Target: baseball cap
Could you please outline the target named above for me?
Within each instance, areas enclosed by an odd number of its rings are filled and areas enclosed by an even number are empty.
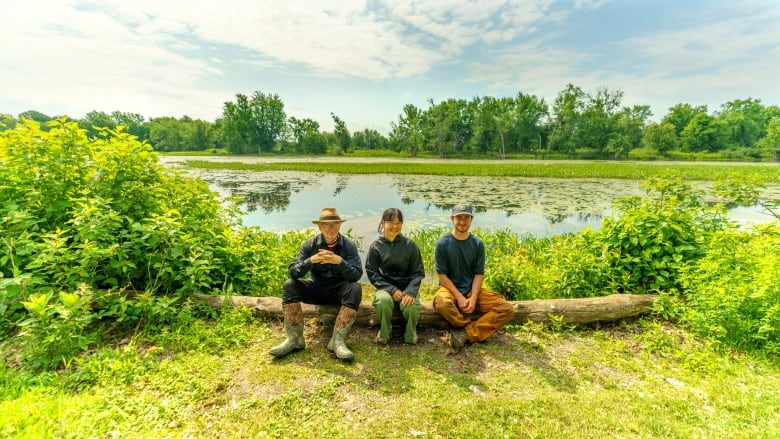
[[[452,212],[452,216],[456,216],[458,215],[465,214],[469,215],[473,217],[474,215],[474,209],[472,205],[468,204],[457,204],[453,207]]]

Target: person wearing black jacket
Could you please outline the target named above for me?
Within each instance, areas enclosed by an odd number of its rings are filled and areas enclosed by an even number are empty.
[[[410,344],[416,344],[418,340],[416,328],[422,309],[418,294],[425,272],[419,248],[411,239],[401,233],[403,225],[403,214],[398,208],[388,208],[383,214],[377,231],[383,234],[370,244],[366,261],[365,269],[369,280],[376,289],[373,305],[380,321],[380,329],[375,339],[378,344],[386,344],[390,336],[392,315],[397,305],[400,309],[401,313],[406,322],[404,341]]]
[[[354,354],[346,345],[346,338],[356,317],[357,311],[362,299],[362,288],[358,281],[363,273],[361,262],[356,245],[340,233],[340,226],[344,221],[335,208],[322,208],[318,219],[311,221],[318,226],[320,233],[302,244],[297,255],[288,268],[289,279],[284,282],[282,304],[287,338],[280,344],[271,348],[270,354],[276,357],[282,357],[292,352],[306,348],[303,333],[303,317],[301,303],[340,306],[334,327],[333,334],[327,347],[338,359],[349,360],[354,359]]]

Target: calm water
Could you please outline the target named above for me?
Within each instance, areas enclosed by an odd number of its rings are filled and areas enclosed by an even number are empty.
[[[206,170],[193,172],[209,183],[210,188],[224,197],[241,196],[245,201],[240,205],[246,212],[243,224],[271,231],[284,231],[310,228],[321,207],[336,207],[347,220],[341,230],[351,229],[353,236],[360,238],[364,246],[376,236],[376,229],[382,213],[388,207],[399,207],[405,215],[405,229],[450,227],[450,209],[454,203],[469,202],[478,207],[473,227],[492,228],[507,228],[520,234],[543,236],[577,231],[587,226],[598,228],[605,216],[611,215],[611,205],[616,198],[643,193],[638,182],[624,180],[567,179],[547,179],[512,177],[469,177],[378,175],[343,175],[279,171],[261,172],[247,171]],[[767,222],[771,218],[756,208],[732,210],[731,216],[744,224]]]

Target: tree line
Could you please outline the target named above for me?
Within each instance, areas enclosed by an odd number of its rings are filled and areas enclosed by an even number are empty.
[[[648,105],[623,106],[623,91],[603,87],[590,92],[569,83],[550,104],[537,96],[520,92],[514,97],[476,97],[469,99],[450,98],[436,103],[430,98],[426,109],[407,103],[391,124],[388,136],[372,129],[350,132],[344,120],[332,112],[333,131],[325,131],[315,119],[288,117],[284,109],[284,103],[278,95],[256,91],[252,95],[236,94],[235,100],[224,102],[221,116],[212,122],[187,117],[162,117],[147,119],[136,113],[92,111],[76,121],[92,139],[120,126],[158,151],[201,151],[218,148],[233,154],[340,154],[361,150],[390,150],[410,156],[465,157],[472,156],[506,158],[511,157],[610,159],[696,158],[703,157],[737,160],[780,160],[780,106],[763,105],[759,99],[749,98],[727,102],[715,111],[709,111],[706,105],[676,104],[658,121],[650,120],[653,115]],[[2,115],[6,128],[23,118],[44,122],[57,118],[32,110],[16,116]]]

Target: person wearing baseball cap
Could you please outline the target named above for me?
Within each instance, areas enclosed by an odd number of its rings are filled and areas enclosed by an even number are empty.
[[[457,204],[453,207],[450,219],[454,228],[438,240],[435,246],[435,268],[440,284],[433,301],[434,309],[455,328],[449,332],[451,348],[459,350],[469,343],[484,342],[513,318],[514,307],[500,294],[483,288],[485,261],[485,250],[484,243],[469,231],[475,214],[475,208],[470,204]],[[470,315],[476,311],[482,315],[473,321]]]
[[[288,266],[289,279],[284,282],[282,302],[284,321],[287,337],[282,343],[270,349],[270,354],[276,357],[282,357],[292,352],[305,349],[305,342],[303,332],[303,316],[301,303],[340,306],[334,326],[333,334],[327,346],[340,360],[352,360],[355,356],[346,345],[346,338],[356,317],[357,311],[362,299],[362,287],[358,282],[364,272],[356,245],[352,241],[340,234],[340,226],[345,221],[334,207],[321,208],[318,218],[312,221],[318,228],[320,233],[304,242],[301,246],[295,258]]]

